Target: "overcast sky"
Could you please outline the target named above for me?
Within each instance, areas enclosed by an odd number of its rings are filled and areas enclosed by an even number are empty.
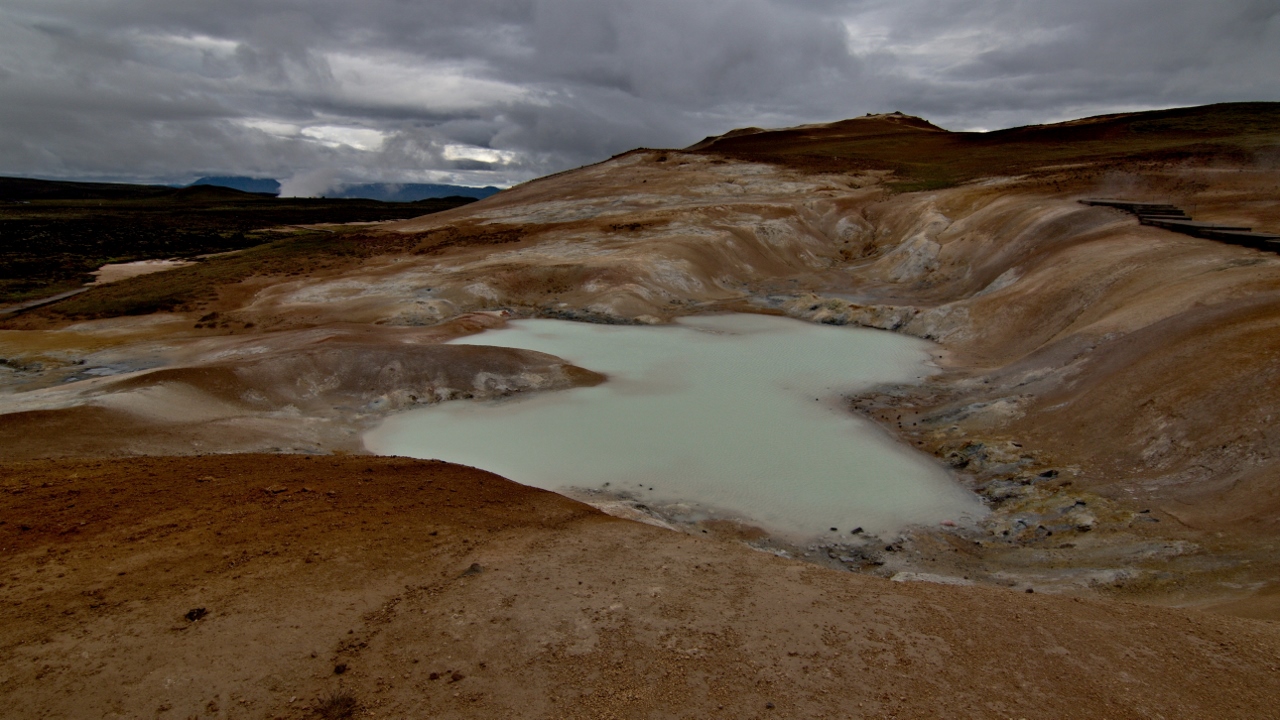
[[[1280,100],[1280,0],[0,0],[0,174],[63,178],[180,182],[215,173],[286,179],[286,190],[306,195],[358,180],[504,185],[599,160],[637,146],[681,147],[743,125],[779,127],[896,110],[923,116],[949,129],[992,129],[1110,112],[1240,100]]]

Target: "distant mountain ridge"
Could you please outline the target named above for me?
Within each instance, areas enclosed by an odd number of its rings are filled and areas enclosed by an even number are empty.
[[[462,197],[482,199],[501,191],[496,187],[473,187],[442,184],[406,183],[366,183],[346,186],[322,193],[319,197],[342,199],[366,199],[401,203],[449,197]],[[188,186],[214,186],[231,188],[245,192],[279,195],[283,186],[276,179],[239,176],[211,176],[198,179]]]
[[[201,177],[187,186],[211,186],[224,187],[251,193],[263,193],[275,195],[279,195],[282,186],[277,180],[268,178],[256,178],[240,176],[213,176],[209,177]]]
[[[35,200],[111,200],[177,198],[212,198],[243,199],[246,194],[268,199],[278,196],[281,188],[276,180],[242,177],[204,177],[188,185],[148,185],[121,183],[83,182],[0,176],[0,202],[29,202]],[[391,203],[410,203],[448,198],[482,199],[501,191],[495,187],[480,188],[439,184],[398,184],[381,183],[351,186],[315,199],[370,200]]]
[[[63,181],[16,177],[0,177],[0,202],[29,202],[35,200],[106,200],[168,197],[174,193],[175,188],[163,185],[140,185],[120,183],[106,183]]]

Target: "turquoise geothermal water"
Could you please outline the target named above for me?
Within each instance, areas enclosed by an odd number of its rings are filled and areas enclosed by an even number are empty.
[[[483,402],[456,401],[392,416],[364,436],[366,447],[376,454],[434,458],[479,467],[543,489],[590,488],[629,492],[644,503],[686,503],[697,512],[742,516],[779,534],[801,537],[828,536],[833,526],[844,536],[855,526],[883,535],[911,524],[928,524],[982,514],[981,505],[934,461],[903,446],[841,407],[839,395],[882,383],[913,381],[928,374],[928,342],[887,332],[812,324],[784,318],[744,314],[686,318],[666,327],[611,326],[552,320],[519,320],[507,328],[461,339],[457,343],[523,348],[552,354],[610,377],[603,385]]]

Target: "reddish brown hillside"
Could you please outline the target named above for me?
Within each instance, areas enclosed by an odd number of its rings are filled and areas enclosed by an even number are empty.
[[[1280,103],[1233,103],[1190,108],[1099,116],[1055,124],[1029,126],[984,133],[946,131],[922,119],[897,113],[869,116],[823,125],[742,134],[739,130],[701,142],[689,149],[743,159],[775,162],[816,171],[859,169],[893,170],[903,190],[941,187],[977,177],[1016,174],[1050,165],[1214,157],[1220,160],[1241,160],[1259,148],[1280,143]]]

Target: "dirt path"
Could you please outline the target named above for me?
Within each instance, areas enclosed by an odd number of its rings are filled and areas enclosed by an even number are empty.
[[[173,458],[42,461],[0,465],[0,695],[8,717],[306,718],[353,701],[350,717],[851,717],[1265,717],[1280,694],[1280,626],[1177,610],[986,589],[895,582],[823,569],[719,542],[610,518],[573,501],[461,466],[387,458],[245,455]]]
[[[22,302],[6,306],[0,307],[0,315],[7,315],[21,312],[41,307],[87,292],[90,288],[88,286],[67,291],[50,296]]]

